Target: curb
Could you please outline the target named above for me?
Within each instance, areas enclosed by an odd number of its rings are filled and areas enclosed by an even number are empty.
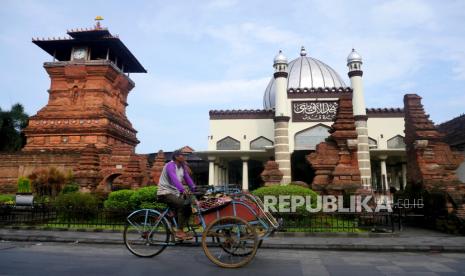
[[[276,232],[271,235],[273,237],[337,237],[358,238],[356,237],[365,238],[388,237],[399,237],[401,233],[397,232],[288,232],[282,231],[284,232]],[[61,231],[78,232],[101,233],[122,233],[122,230],[117,230],[101,229],[77,228],[73,229],[56,227],[49,227],[21,226],[14,226],[10,227],[4,227],[0,229],[15,230],[27,230],[50,231]]]
[[[436,252],[465,253],[465,246],[449,246],[427,245],[374,245],[352,244],[348,244],[344,245],[340,244],[286,244],[270,243],[264,242],[261,248],[270,249],[287,249],[310,250],[343,251],[358,251],[381,252]],[[124,244],[122,240],[110,239],[91,239],[81,238],[77,239],[67,238],[62,238],[50,236],[28,236],[6,235],[0,235],[0,241],[38,242],[76,243],[89,244],[101,244],[122,245]],[[195,243],[181,243],[180,246],[198,246],[201,244]]]

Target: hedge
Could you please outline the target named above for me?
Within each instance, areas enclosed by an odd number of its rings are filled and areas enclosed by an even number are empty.
[[[157,190],[157,186],[149,186],[133,190],[129,190],[127,189],[115,191],[110,193],[107,200],[106,199],[103,206],[107,209],[122,209],[126,210],[141,209],[162,209],[167,208],[165,204],[157,202],[156,199]]]
[[[311,202],[311,207],[316,207],[316,202],[318,194],[312,190],[301,186],[293,185],[276,185],[274,186],[262,187],[257,189],[251,192],[256,196],[257,196],[263,200],[264,196],[273,196],[278,197],[284,195],[297,196],[301,196],[305,197],[310,196]],[[305,206],[296,208],[297,213],[307,214],[309,213],[305,210]],[[279,202],[273,206],[278,209]]]
[[[124,189],[122,190],[114,191],[109,194],[108,199],[104,201],[104,207],[107,209],[118,209],[131,210],[135,208],[133,204],[130,200],[131,196],[134,194],[134,190]]]
[[[13,205],[15,202],[15,195],[0,194],[0,204],[9,204]]]
[[[157,190],[157,186],[147,186],[149,187],[144,187],[137,190],[131,195],[130,199],[131,205],[138,209],[163,209],[167,207],[166,204],[157,202],[156,199]]]
[[[94,195],[88,193],[72,192],[74,193],[61,194],[54,199],[54,205],[57,209],[61,218],[70,216],[74,219],[84,219],[93,218],[97,214],[99,201]]]

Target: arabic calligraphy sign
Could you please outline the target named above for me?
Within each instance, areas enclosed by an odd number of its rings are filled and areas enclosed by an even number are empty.
[[[295,122],[320,121],[333,121],[336,115],[338,105],[338,101],[293,101],[292,104],[292,121]]]

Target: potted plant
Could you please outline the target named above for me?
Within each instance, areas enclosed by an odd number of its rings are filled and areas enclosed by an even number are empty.
[[[16,194],[16,206],[32,206],[33,204],[33,196],[31,188],[31,182],[28,178],[24,177],[20,177],[17,182],[18,186],[18,191]]]

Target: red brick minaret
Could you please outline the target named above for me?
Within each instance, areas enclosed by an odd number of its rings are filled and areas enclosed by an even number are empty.
[[[126,116],[127,97],[135,83],[129,78],[129,73],[142,73],[146,71],[140,63],[117,36],[111,34],[108,29],[102,28],[98,22],[93,28],[67,31],[69,38],[33,39],[33,43],[41,48],[53,57],[53,62],[44,62],[44,66],[51,79],[51,85],[49,91],[49,99],[47,105],[30,118],[28,126],[25,131],[27,143],[23,151],[80,151],[88,145],[93,145],[101,152],[123,147],[132,151],[139,142],[136,136],[136,131]]]

